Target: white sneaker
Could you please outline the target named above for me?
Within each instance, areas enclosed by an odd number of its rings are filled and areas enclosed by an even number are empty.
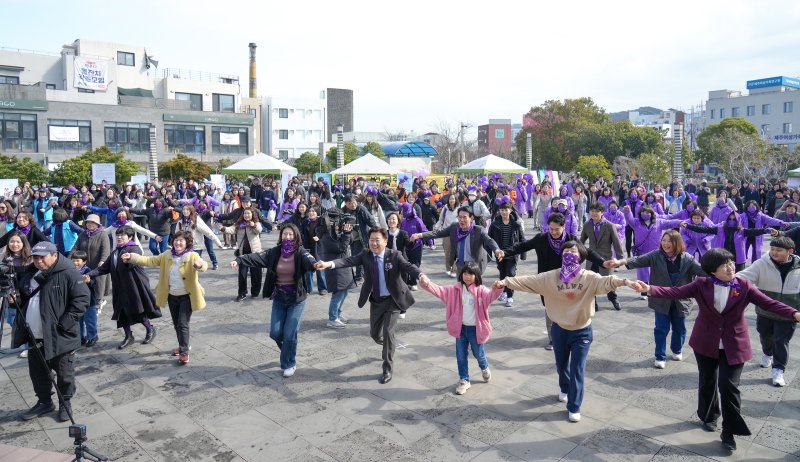
[[[283,377],[287,378],[293,376],[296,370],[296,366],[293,366],[283,371]]]
[[[27,358],[28,356],[28,349],[21,351],[18,356],[20,358]]]
[[[772,382],[773,386],[781,387],[785,387],[784,371],[783,371],[779,369],[772,369]]]
[[[672,354],[672,360],[677,361],[681,361],[683,360],[683,356],[682,353],[677,353],[679,354]]]
[[[455,391],[455,394],[459,395],[463,395],[471,386],[470,382],[467,380],[460,380],[458,385]]]
[[[488,367],[485,369],[481,370],[483,380],[488,383],[491,379],[492,375],[490,370]]]
[[[106,305],[107,301],[108,300],[102,300],[98,305],[97,309],[97,313],[99,316],[102,312],[103,307]]]
[[[448,277],[452,277],[452,273],[449,271],[446,272],[446,273]]]
[[[499,296],[498,300],[502,302],[506,301],[508,297],[507,296],[505,293],[503,293]]]
[[[514,302],[513,299],[514,298],[507,298],[505,306],[508,307],[512,307]]]
[[[760,363],[760,367],[765,368],[769,368],[772,364],[772,356],[769,356],[763,353],[761,359]]]
[[[657,369],[665,369],[666,363],[666,361],[655,360],[654,363],[654,367]]]
[[[404,319],[406,318],[406,314],[405,312],[401,312],[399,315],[399,319]]]
[[[449,273],[450,277],[452,278],[456,278],[457,276],[457,272],[454,271],[454,272]]]
[[[640,295],[639,299],[642,300],[646,300],[648,299],[646,295]]]
[[[326,327],[336,329],[345,328],[346,326],[343,322],[338,319],[332,321],[329,320],[326,325]]]
[[[559,392],[558,397],[558,401],[564,403],[565,403],[568,401],[568,397],[567,393],[565,393]]]
[[[570,422],[579,422],[581,418],[581,414],[579,412],[575,413],[569,412],[568,414],[568,418]]]
[[[418,291],[419,289],[417,285],[411,285],[410,288],[411,291]]]

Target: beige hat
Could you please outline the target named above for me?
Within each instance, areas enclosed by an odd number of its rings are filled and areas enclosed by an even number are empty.
[[[89,214],[84,221],[87,222],[93,222],[100,226],[102,225],[99,216],[96,214]]]
[[[568,202],[564,199],[560,199],[556,201],[556,206],[561,205],[567,206],[568,204]]]

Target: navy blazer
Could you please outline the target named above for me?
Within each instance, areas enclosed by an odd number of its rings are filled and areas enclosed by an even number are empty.
[[[384,278],[391,297],[397,305],[403,311],[407,310],[415,301],[404,279],[408,275],[418,278],[421,272],[416,266],[408,262],[400,252],[387,248],[384,252]],[[374,262],[374,255],[369,249],[365,249],[359,254],[333,261],[336,269],[360,265],[363,266],[364,281],[361,288],[358,306],[363,307],[368,300],[372,291],[372,273]]]

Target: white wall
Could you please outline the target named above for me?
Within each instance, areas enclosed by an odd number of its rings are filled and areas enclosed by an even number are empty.
[[[281,97],[268,97],[263,99],[262,108],[262,115],[265,122],[262,136],[266,139],[266,148],[272,155],[279,156],[280,151],[287,151],[288,158],[296,158],[306,151],[317,152],[319,148],[319,143],[324,142],[326,117],[326,100],[321,98],[309,99]],[[288,130],[288,139],[280,139],[280,130]],[[289,117],[283,118],[279,117],[281,109],[286,109]]]
[[[56,54],[49,55],[47,54],[14,52],[6,50],[0,50],[0,65],[24,67],[24,71],[18,72],[0,70],[0,74],[19,77],[20,83],[28,85],[40,82],[45,82],[51,84],[55,84],[57,88],[63,88],[63,72],[60,64],[61,58]]]

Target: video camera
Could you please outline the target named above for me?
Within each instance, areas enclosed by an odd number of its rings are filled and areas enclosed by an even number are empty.
[[[0,264],[0,296],[6,297],[14,293],[16,285],[16,271],[14,266],[9,262],[3,260]]]

